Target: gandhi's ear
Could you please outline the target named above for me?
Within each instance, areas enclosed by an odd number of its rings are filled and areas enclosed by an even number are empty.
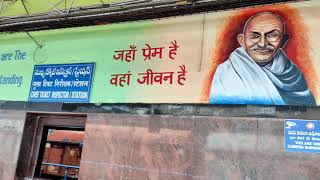
[[[239,34],[237,37],[238,42],[241,47],[244,47],[244,34]]]

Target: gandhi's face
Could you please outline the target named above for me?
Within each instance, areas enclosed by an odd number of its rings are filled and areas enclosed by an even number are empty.
[[[241,46],[244,47],[247,52],[252,59],[258,63],[265,63],[271,60],[274,56],[276,52],[280,47],[280,45],[283,39],[284,29],[284,25],[282,19],[278,16],[274,14],[270,13],[260,13],[249,19],[246,25],[244,30],[244,34],[239,34],[238,39]]]

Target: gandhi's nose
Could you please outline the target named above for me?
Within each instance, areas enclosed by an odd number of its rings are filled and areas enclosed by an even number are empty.
[[[263,47],[266,45],[267,45],[267,41],[265,37],[261,37],[258,43],[257,42],[258,46]]]

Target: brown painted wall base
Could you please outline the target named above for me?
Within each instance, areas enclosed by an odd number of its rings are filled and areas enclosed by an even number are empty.
[[[102,113],[98,114],[87,114],[84,145],[80,167],[80,180],[92,180],[119,179],[142,180],[148,179],[153,180],[163,179],[167,180],[198,179],[204,180],[221,179],[242,179],[246,180],[265,179],[306,180],[315,180],[320,178],[319,154],[311,153],[290,153],[284,151],[283,140],[283,119],[269,118],[226,117],[200,116],[162,115],[112,114]],[[29,163],[24,166],[23,162],[29,162],[32,154],[28,140],[31,141],[36,128],[32,120],[38,115],[25,117],[25,112],[0,111],[0,179],[14,179],[15,171],[18,159],[19,149],[21,149],[16,176],[22,178],[26,176],[24,171]],[[66,114],[58,120],[51,120],[45,122],[65,122],[71,115]],[[23,137],[25,141],[20,145],[24,126],[24,132]]]
[[[189,116],[131,115],[109,114],[89,114],[87,120],[85,136],[85,141],[80,170],[80,179],[84,180],[91,179],[99,180],[110,179],[135,179],[139,180],[152,179],[224,179],[244,179],[248,180],[263,179],[313,180],[320,178],[319,155],[310,153],[289,153],[284,151],[283,142],[283,120],[279,119],[256,118],[202,117]]]

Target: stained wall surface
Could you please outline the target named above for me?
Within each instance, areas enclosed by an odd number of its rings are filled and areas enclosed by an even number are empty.
[[[30,1],[24,3],[24,5],[22,1],[4,1],[3,4],[2,10],[0,14],[0,15],[5,17],[8,16],[24,16],[32,14],[45,13],[54,11],[59,12],[58,10],[62,11],[66,11],[70,8],[76,8],[88,6],[100,5],[102,2],[106,4],[109,3],[114,3],[124,1],[122,0],[102,0],[104,1],[96,0],[92,0],[88,1],[84,0],[79,0],[76,2],[69,1],[67,0],[63,1],[55,0],[46,1],[40,0],[28,0]],[[55,5],[55,9],[53,6],[51,5]]]
[[[317,179],[320,175],[318,163],[320,158],[317,154],[307,153],[290,153],[284,151],[283,140],[283,120],[271,118],[245,118],[185,116],[157,115],[131,115],[109,114],[91,114],[88,118],[86,128],[85,141],[80,170],[80,179],[137,179],[141,180],[148,179],[242,179],[250,180],[255,179],[273,179],[308,180]]]
[[[0,180],[9,180],[14,179],[15,175],[18,158],[20,147],[25,119],[25,112],[21,111],[20,112],[16,111],[0,111],[0,147],[1,145],[0,152]]]

